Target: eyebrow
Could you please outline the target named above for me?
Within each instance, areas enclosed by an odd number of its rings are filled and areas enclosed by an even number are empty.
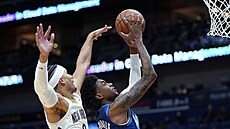
[[[99,83],[103,84],[101,83],[107,83],[103,80]]]

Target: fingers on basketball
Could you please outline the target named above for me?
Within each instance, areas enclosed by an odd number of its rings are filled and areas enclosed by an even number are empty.
[[[133,23],[136,24],[138,23],[139,25],[141,20],[142,21],[144,22],[141,22],[142,29],[142,33],[144,31],[145,27],[145,22],[144,18],[141,13],[140,14],[137,10],[131,9],[127,9],[125,10],[120,13],[119,14],[116,19],[115,23],[115,27],[117,32],[120,36],[122,36],[121,32],[122,32],[126,34],[130,33],[129,32],[129,29],[126,23],[127,21],[128,23],[128,24],[132,25]]]

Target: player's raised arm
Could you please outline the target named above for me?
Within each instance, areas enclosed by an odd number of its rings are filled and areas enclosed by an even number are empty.
[[[87,71],[89,66],[90,66],[92,51],[93,41],[98,39],[104,33],[111,29],[113,27],[105,25],[104,27],[96,30],[88,34],[87,38],[80,51],[80,53],[76,62],[76,67],[75,71],[73,75],[74,82],[76,87],[77,87],[77,93],[80,94],[81,87],[85,77]]]
[[[124,94],[119,95],[111,105],[110,108],[110,116],[112,116],[120,113],[125,112],[143,96],[148,89],[153,83],[156,80],[157,76],[154,69],[152,64],[150,60],[150,57],[143,43],[142,38],[142,29],[141,31],[143,21],[140,23],[139,19],[135,24],[134,19],[131,24],[128,24],[127,20],[125,20],[127,25],[129,29],[129,34],[125,34],[123,33],[121,34],[125,37],[123,38],[131,38],[132,43],[131,41],[128,45],[131,46],[136,46],[139,52],[141,61],[142,63],[142,74],[143,74],[140,80],[136,83],[134,85],[130,90],[130,91]]]
[[[43,106],[47,108],[51,108],[52,107],[57,103],[58,99],[57,95],[54,90],[48,83],[48,77],[47,66],[49,53],[51,52],[53,45],[54,39],[54,35],[52,32],[51,37],[50,34],[51,28],[51,26],[49,26],[45,34],[43,32],[43,27],[41,23],[38,28],[37,26],[37,31],[35,35],[36,44],[39,49],[40,53],[39,61],[38,62],[35,73],[34,88]],[[48,39],[50,35],[50,37],[50,40],[48,40]]]

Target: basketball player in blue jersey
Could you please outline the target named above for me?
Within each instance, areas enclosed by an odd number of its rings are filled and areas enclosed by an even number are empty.
[[[141,78],[137,80],[138,77],[133,79],[134,84],[129,84],[129,86],[119,94],[112,83],[109,83],[102,79],[98,79],[96,76],[92,75],[87,76],[83,83],[81,91],[83,103],[84,107],[96,111],[98,111],[97,122],[99,129],[140,129],[139,125],[138,118],[134,112],[129,108],[134,104],[143,96],[148,89],[154,82],[156,80],[157,76],[153,67],[151,63],[149,55],[143,43],[142,38],[142,28],[143,20],[140,24],[139,18],[138,16],[138,21],[136,24],[133,17],[130,25],[125,19],[125,22],[129,29],[129,33],[127,34],[122,33],[122,37],[131,49],[135,48],[138,50],[142,65],[142,74]],[[129,76],[132,78],[132,75]]]
[[[43,106],[46,118],[47,123],[50,129],[88,129],[88,125],[86,116],[85,111],[83,108],[80,91],[87,70],[90,64],[93,42],[95,40],[103,34],[103,33],[108,31],[112,27],[106,25],[105,27],[98,29],[92,32],[88,35],[86,40],[82,47],[76,63],[76,69],[73,75],[68,74],[66,69],[59,65],[51,65],[47,68],[49,54],[52,49],[54,40],[54,36],[53,32],[50,36],[51,27],[49,26],[46,32],[44,34],[42,24],[37,28],[37,32],[35,35],[36,44],[40,52],[39,60],[36,69],[35,74],[34,87],[35,91],[39,98]],[[50,40],[47,39],[50,37]]]

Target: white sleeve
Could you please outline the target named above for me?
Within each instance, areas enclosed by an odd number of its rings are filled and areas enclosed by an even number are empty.
[[[123,94],[129,91],[136,82],[141,79],[141,67],[140,69],[141,65],[139,57],[139,54],[130,54],[130,65],[131,65],[130,69],[129,82],[129,86],[120,93]]]
[[[43,105],[44,106],[48,108],[52,107],[57,103],[58,99],[57,95],[53,88],[48,83],[48,77],[47,66],[47,62],[45,63],[41,63],[39,60],[38,62],[35,73],[34,88],[34,89],[40,100]]]

